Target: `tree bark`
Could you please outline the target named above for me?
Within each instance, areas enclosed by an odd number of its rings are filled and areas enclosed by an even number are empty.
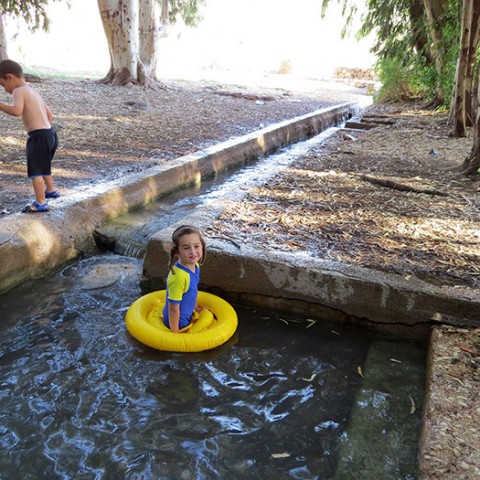
[[[169,28],[170,22],[169,16],[170,8],[169,0],[161,0],[161,14],[160,18],[161,24],[161,35],[162,37],[166,36]]]
[[[476,97],[477,101],[476,110],[476,116],[474,132],[474,139],[472,149],[469,155],[465,160],[461,168],[463,174],[468,175],[472,174],[477,172],[480,167],[480,91],[478,91]],[[478,83],[480,90],[480,77]]]
[[[450,110],[450,122],[452,125],[452,136],[466,138],[466,105],[468,58],[471,43],[472,31],[473,0],[463,0],[462,10],[461,33],[460,47],[457,62],[453,95],[452,100],[452,107]]]
[[[446,11],[445,0],[423,0],[425,10],[428,22],[430,36],[432,44],[431,50],[435,62],[435,66],[439,77],[444,76],[445,64],[442,53],[442,44],[443,40],[442,27],[442,17],[444,12]],[[437,105],[445,102],[445,96],[440,82],[437,83],[436,100]]]
[[[480,39],[480,27],[479,23],[480,13],[480,0],[463,0],[462,11],[461,34],[459,53],[457,63],[453,94],[449,116],[449,122],[452,126],[452,136],[457,137],[465,137],[467,128],[474,125],[475,107],[475,81],[476,77],[475,73],[476,55]]]
[[[115,85],[138,84],[145,85],[156,81],[157,55],[157,50],[159,34],[159,18],[156,0],[97,0],[102,21],[109,47],[111,65],[108,73],[102,81]]]
[[[158,48],[157,48],[161,30],[159,22],[159,16],[160,14],[156,0],[141,0],[139,6],[139,54],[138,75],[139,83],[146,84],[151,81],[157,81],[156,74],[158,56]]]
[[[424,27],[419,27],[419,20],[425,16],[425,8],[422,0],[412,0],[409,5],[409,15],[413,40],[416,49],[424,58],[427,64],[431,66],[435,66],[435,60],[429,47],[429,40]]]
[[[467,73],[466,106],[466,119],[467,127],[471,127],[475,125],[475,118],[476,96],[477,86],[476,81],[478,78],[475,71],[476,61],[476,55],[480,41],[480,0],[474,0],[472,13],[471,34],[471,41],[469,47],[467,66]]]
[[[0,13],[0,61],[7,59],[8,59],[7,42],[6,34],[5,29],[5,24],[4,15],[1,10]]]

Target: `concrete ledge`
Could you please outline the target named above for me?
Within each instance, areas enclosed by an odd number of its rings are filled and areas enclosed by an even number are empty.
[[[330,263],[297,253],[293,254],[284,254],[276,252],[255,251],[244,245],[237,247],[228,240],[208,239],[208,258],[202,269],[202,287],[212,291],[218,291],[229,300],[324,318],[344,320],[352,318],[385,325],[418,326],[444,323],[460,326],[478,325],[478,313],[480,309],[480,292],[467,292],[460,294],[456,289],[436,287],[415,279],[407,281],[400,276],[345,265]],[[164,288],[166,271],[171,243],[171,231],[160,231],[150,239],[145,256],[142,287],[146,291]],[[180,223],[191,223],[205,229],[206,224],[200,218],[185,219]]]
[[[93,231],[97,225],[136,207],[146,204],[162,195],[237,164],[263,156],[289,144],[308,138],[331,126],[339,124],[350,118],[359,111],[358,103],[345,103],[337,106],[321,109],[315,112],[276,124],[252,133],[208,148],[113,182],[98,184],[80,192],[72,192],[55,203],[56,207],[46,214],[17,214],[1,219],[0,227],[0,294],[28,279],[42,276],[82,254],[94,250]]]

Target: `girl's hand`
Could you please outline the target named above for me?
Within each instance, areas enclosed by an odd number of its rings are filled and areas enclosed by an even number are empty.
[[[199,313],[199,312],[207,310],[207,311],[210,310],[206,307],[204,307],[196,306],[195,309],[195,311]]]

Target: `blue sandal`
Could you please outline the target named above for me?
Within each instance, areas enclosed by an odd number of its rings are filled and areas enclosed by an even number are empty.
[[[27,205],[20,211],[23,213],[36,213],[45,212],[49,211],[50,207],[49,207],[48,203],[40,204],[38,202],[34,201],[31,205]]]
[[[56,190],[55,190],[51,192],[49,192],[45,191],[45,197],[48,199],[55,199],[60,197],[60,193]]]

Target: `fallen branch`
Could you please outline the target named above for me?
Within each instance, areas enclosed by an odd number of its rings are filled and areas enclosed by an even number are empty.
[[[362,122],[369,124],[392,125],[394,125],[396,122],[392,119],[387,116],[370,116],[366,115],[362,117]]]
[[[217,91],[213,93],[215,93],[219,95],[226,96],[230,96],[234,98],[242,98],[248,100],[264,101],[266,102],[275,100],[276,99],[272,96],[266,95],[259,95],[241,92],[219,91]]]
[[[230,242],[236,247],[239,249],[241,249],[241,247],[237,242],[232,239],[229,238],[225,236],[208,236],[208,238],[213,239],[218,239],[225,240]]]
[[[374,123],[368,123],[360,121],[356,121],[350,120],[345,123],[345,128],[354,129],[369,130],[374,128],[378,126],[378,124]]]
[[[363,175],[361,178],[367,182],[400,191],[420,193],[431,195],[448,196],[448,194],[444,192],[436,190],[428,189],[421,189],[408,185],[396,182],[391,180]]]

